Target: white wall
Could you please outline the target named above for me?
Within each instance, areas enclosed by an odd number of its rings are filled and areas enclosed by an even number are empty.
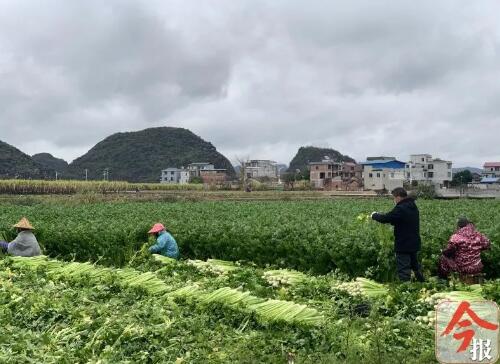
[[[363,172],[364,188],[367,190],[381,190],[385,188],[386,190],[390,191],[398,187],[403,187],[403,183],[405,179],[405,170],[403,169],[378,168],[374,169],[371,165],[363,165]]]

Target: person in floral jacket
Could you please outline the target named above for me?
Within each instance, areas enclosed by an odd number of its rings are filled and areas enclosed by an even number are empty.
[[[488,238],[476,230],[475,226],[465,218],[460,218],[458,222],[458,229],[451,237],[445,250],[443,250],[439,263],[438,270],[440,278],[447,278],[451,272],[456,272],[462,274],[477,274],[481,272],[483,267],[481,260],[481,252],[490,248],[491,243]]]

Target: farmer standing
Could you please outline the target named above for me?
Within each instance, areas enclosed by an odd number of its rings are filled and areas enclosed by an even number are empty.
[[[158,254],[175,259],[179,259],[179,250],[176,241],[172,235],[168,232],[164,225],[160,223],[155,223],[148,233],[154,235],[156,238],[156,244],[155,244],[149,248],[149,251],[154,254]]]
[[[417,258],[417,254],[421,247],[419,211],[414,199],[408,196],[407,192],[404,188],[398,187],[393,190],[392,194],[394,198],[395,207],[388,213],[373,212],[371,216],[373,220],[383,223],[387,223],[394,226],[395,245],[395,250],[397,270],[400,281],[406,282],[411,280],[411,271],[413,271],[417,280],[421,283],[425,281]]]
[[[33,232],[34,228],[24,216],[17,224],[12,227],[17,229],[18,233],[17,237],[13,241],[9,243],[5,242],[0,242],[1,249],[11,255],[16,256],[30,257],[35,256],[41,255],[41,250],[37,240]]]

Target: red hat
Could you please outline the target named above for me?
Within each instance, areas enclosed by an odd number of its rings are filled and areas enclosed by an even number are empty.
[[[153,226],[148,233],[148,234],[152,234],[157,233],[163,230],[165,230],[165,226],[164,225],[160,223],[157,223],[153,225]]]

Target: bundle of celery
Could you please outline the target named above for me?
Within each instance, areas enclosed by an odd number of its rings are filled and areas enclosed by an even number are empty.
[[[164,265],[173,265],[177,263],[177,260],[172,258],[157,254],[152,254],[153,258],[157,261]]]
[[[435,309],[439,306],[441,310],[449,311],[451,314],[456,308],[457,304],[463,301],[471,302],[478,301],[484,301],[482,294],[482,289],[480,284],[470,286],[468,291],[461,291],[439,292],[427,297],[423,297],[418,301],[431,305]],[[427,316],[420,316],[416,318],[416,321],[424,325],[428,325],[430,328],[434,328],[436,322],[436,318],[435,310],[432,310],[428,312]],[[482,311],[483,307],[476,307],[475,312],[480,315],[488,311]]]
[[[239,268],[235,263],[227,261],[214,259],[208,259],[207,261],[195,260],[187,260],[188,264],[193,266],[202,271],[212,273],[219,275],[226,274]]]
[[[265,280],[274,287],[278,287],[284,285],[295,285],[302,282],[307,279],[307,276],[303,273],[297,271],[285,269],[281,269],[277,270],[265,271],[262,277]]]
[[[388,288],[381,284],[369,279],[358,277],[355,281],[342,283],[334,286],[334,288],[342,290],[354,296],[359,295],[363,295],[370,298],[375,298],[387,295],[388,293]]]
[[[217,303],[234,308],[239,307],[243,310],[247,310],[254,313],[259,317],[265,321],[283,321],[289,323],[300,323],[310,325],[320,324],[324,319],[323,315],[316,310],[303,305],[288,301],[276,300],[268,300],[254,296],[250,293],[228,287],[223,287],[211,292],[205,292],[199,288],[197,284],[192,284],[172,292],[168,295],[179,298],[191,298],[200,303],[206,304],[211,303]]]

